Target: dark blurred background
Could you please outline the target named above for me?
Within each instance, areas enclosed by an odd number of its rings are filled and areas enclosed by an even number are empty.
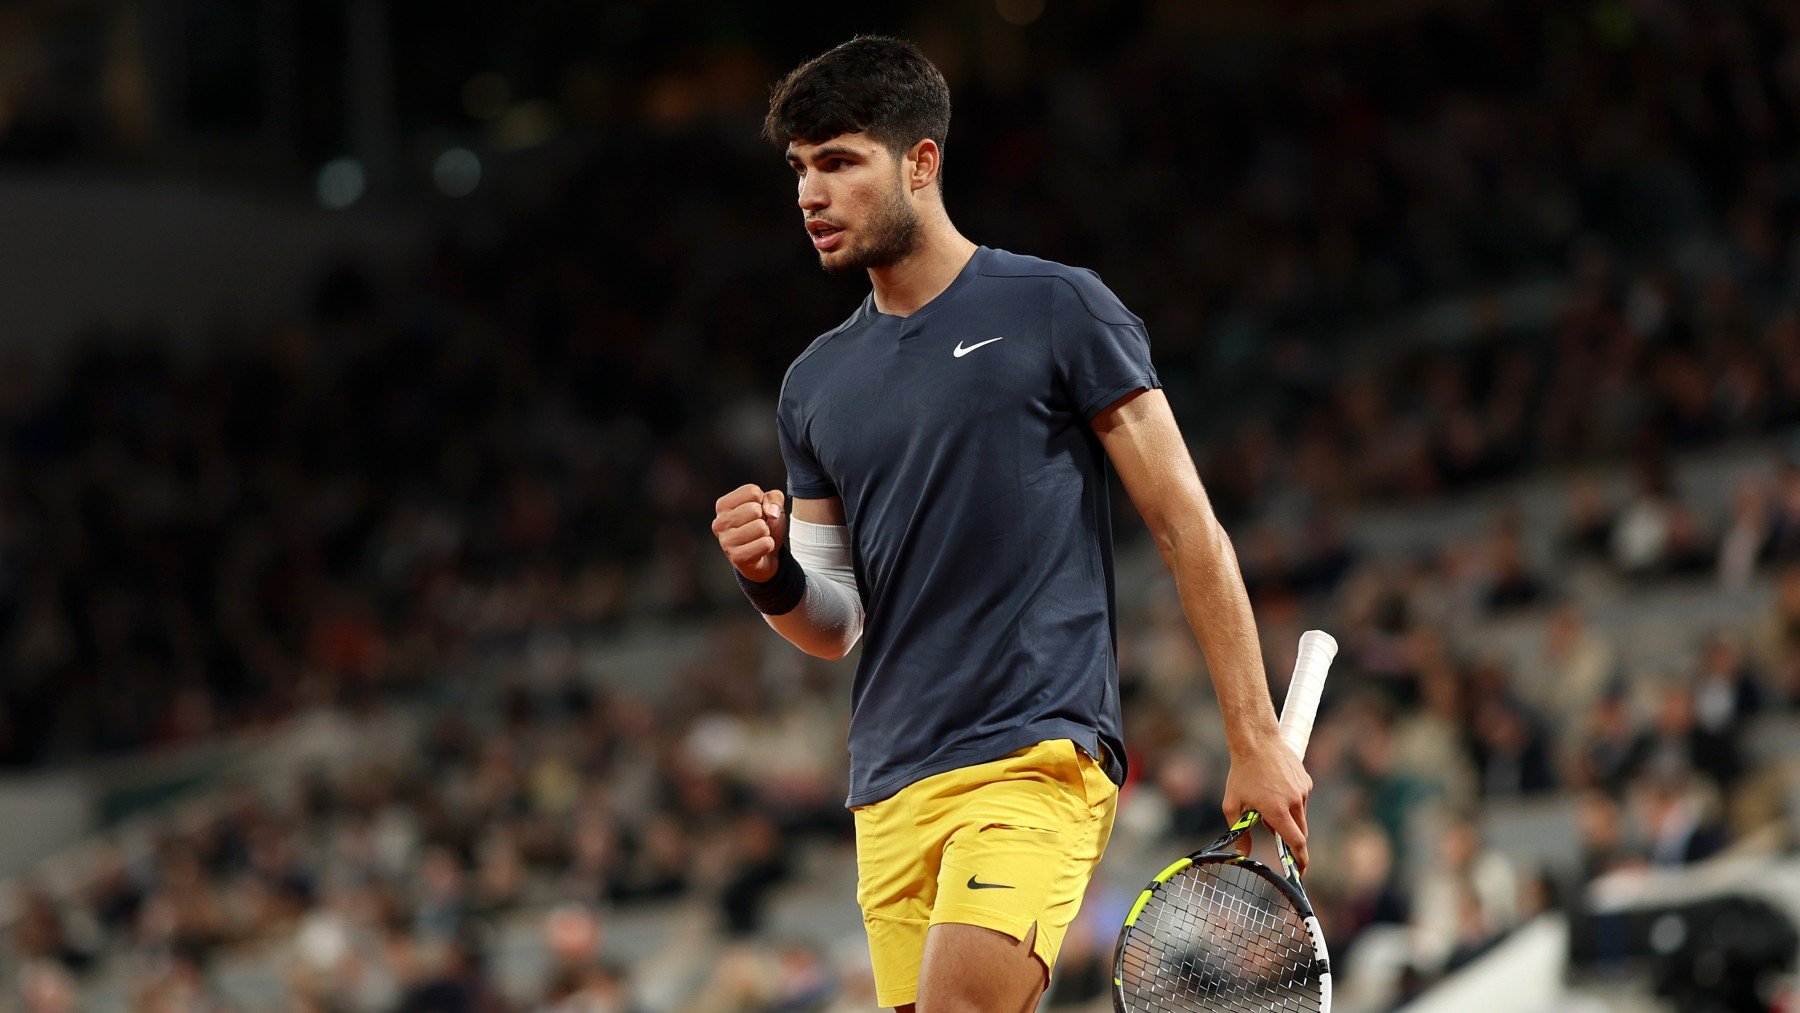
[[[1677,899],[1685,870],[1777,861],[1793,841],[1800,656],[1800,8],[1776,0],[1222,3],[939,0],[884,8],[662,2],[425,4],[406,0],[16,0],[0,9],[0,647],[0,803],[20,817],[0,838],[0,921],[14,998],[27,1009],[865,1009],[871,1003],[842,809],[849,668],[812,663],[772,636],[741,600],[707,528],[714,498],[742,482],[781,482],[772,424],[775,390],[790,359],[861,299],[867,282],[819,273],[779,154],[756,138],[770,83],[795,63],[861,31],[919,41],[953,87],[945,199],[975,241],[1092,268],[1147,322],[1159,371],[1246,570],[1278,699],[1299,630],[1321,625],[1344,644],[1314,747],[1314,880],[1347,1009],[1385,1009],[1499,966],[1556,991],[1480,1008],[1768,1009],[1791,993],[1793,896],[1692,914]],[[1133,764],[1114,847],[1067,948],[1051,1004],[1105,1008],[1112,933],[1141,881],[1218,828],[1224,745],[1203,662],[1133,511],[1120,510],[1122,682]],[[1652,931],[1664,916],[1743,931]],[[1697,938],[1778,940],[1762,954]]]

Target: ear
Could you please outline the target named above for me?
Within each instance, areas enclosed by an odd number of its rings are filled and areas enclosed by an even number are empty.
[[[926,137],[913,146],[906,155],[908,189],[915,191],[934,186],[941,170],[941,149],[935,141]]]

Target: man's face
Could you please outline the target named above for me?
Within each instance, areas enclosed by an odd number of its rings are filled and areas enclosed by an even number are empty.
[[[794,140],[787,149],[787,160],[798,176],[798,199],[808,234],[826,272],[839,273],[889,266],[911,253],[916,243],[919,220],[906,185],[908,162],[865,133],[842,134],[818,143]]]

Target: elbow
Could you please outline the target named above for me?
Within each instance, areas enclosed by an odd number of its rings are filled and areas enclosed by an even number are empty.
[[[1151,525],[1151,530],[1160,552],[1170,561],[1186,559],[1212,566],[1218,559],[1233,554],[1229,538],[1223,527],[1209,511],[1196,510],[1191,515]]]
[[[820,655],[823,659],[835,661],[843,659],[850,655],[861,637],[860,622],[857,626],[847,631],[829,653]]]
[[[837,638],[819,638],[802,641],[789,639],[805,653],[813,657],[828,661],[836,661],[841,660],[850,654],[860,638],[860,629],[848,631]]]
[[[1197,530],[1196,517],[1173,515],[1161,511],[1145,514],[1146,525],[1160,553],[1168,560],[1174,560],[1189,543]]]
[[[805,653],[813,657],[828,661],[837,661],[845,657],[849,652],[849,647],[841,645],[799,645]]]

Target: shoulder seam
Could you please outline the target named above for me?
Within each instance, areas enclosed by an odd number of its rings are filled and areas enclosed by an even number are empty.
[[[1080,272],[1091,278],[1094,284],[1111,294],[1097,274],[1090,269],[1070,266],[1031,258],[1018,258],[1044,265],[1000,272],[991,270],[996,266],[992,261],[983,265],[981,272],[983,276],[998,279],[1053,279],[1067,286],[1074,294],[1084,310],[1094,321],[1111,326],[1142,326],[1142,321],[1120,302],[1128,320],[1110,320],[1095,311],[1082,287],[1076,284],[1070,275],[1075,272]]]
[[[1084,310],[1094,321],[1111,326],[1142,326],[1142,320],[1133,314],[1120,303],[1120,308],[1124,310],[1130,319],[1124,320],[1109,320],[1096,313],[1081,289],[1065,276],[1053,274],[1048,276],[1066,285],[1074,294]]]
[[[784,394],[787,383],[795,369],[810,356],[825,346],[831,340],[852,326],[861,317],[861,306],[858,310],[840,324],[817,337],[809,345],[788,367],[784,374],[778,394],[778,399]]]

